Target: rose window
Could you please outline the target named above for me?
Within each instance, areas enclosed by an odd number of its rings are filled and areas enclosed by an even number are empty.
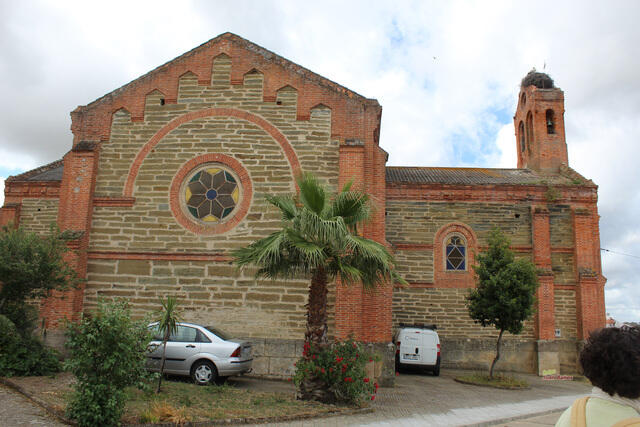
[[[195,173],[184,188],[185,204],[190,214],[196,219],[207,222],[219,222],[229,216],[234,210],[238,203],[240,190],[235,177],[228,171],[219,167],[208,167]]]

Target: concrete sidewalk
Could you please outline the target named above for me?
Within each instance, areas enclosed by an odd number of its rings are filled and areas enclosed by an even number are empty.
[[[504,425],[521,427],[525,425],[553,425],[556,417],[577,398],[590,393],[591,386],[582,382],[555,380],[545,380],[533,375],[516,375],[525,378],[532,386],[527,390],[504,390],[460,384],[454,381],[454,377],[464,374],[466,371],[452,370],[442,370],[440,378],[421,374],[405,374],[398,376],[395,388],[381,388],[373,405],[375,413],[350,416],[340,416],[283,423],[272,423],[267,426],[303,427],[356,425],[361,426],[483,426]],[[513,420],[519,420],[519,424],[515,424]],[[521,424],[527,421],[534,424]]]

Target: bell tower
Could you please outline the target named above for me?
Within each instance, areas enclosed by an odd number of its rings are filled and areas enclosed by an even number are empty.
[[[564,92],[555,86],[553,80],[547,74],[538,72],[534,69],[525,76],[521,83],[521,88],[514,120],[517,144],[517,167],[552,173],[558,172],[561,164],[568,165],[568,158],[564,124]]]

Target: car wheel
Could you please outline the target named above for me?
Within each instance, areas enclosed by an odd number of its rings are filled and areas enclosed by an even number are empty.
[[[195,383],[199,385],[205,385],[213,383],[217,377],[217,371],[215,365],[209,361],[203,360],[196,362],[192,367],[191,371],[191,375]]]
[[[432,372],[434,376],[439,376],[440,374],[440,357],[439,359],[438,357],[437,362]]]

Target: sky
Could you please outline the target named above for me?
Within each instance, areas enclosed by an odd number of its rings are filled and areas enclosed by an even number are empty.
[[[383,107],[380,144],[390,155],[388,165],[516,167],[516,144],[512,120],[521,78],[533,68],[548,73],[565,93],[565,122],[570,166],[599,185],[599,212],[603,271],[608,280],[605,289],[606,311],[618,321],[640,321],[640,185],[640,168],[635,166],[640,156],[640,28],[640,1],[538,1],[534,2],[460,1],[234,1],[37,1],[19,2],[0,0],[0,139],[0,205],[3,199],[4,178],[61,158],[71,148],[70,110],[88,103],[214,37],[228,30],[369,98],[376,98]]]

